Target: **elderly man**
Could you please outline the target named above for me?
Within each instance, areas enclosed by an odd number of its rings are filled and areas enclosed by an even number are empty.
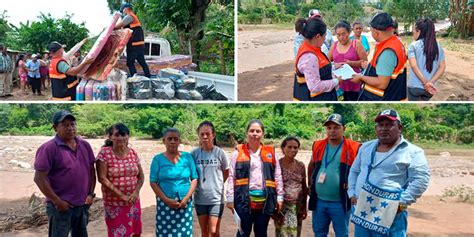
[[[361,87],[361,91],[359,95],[359,101],[399,101],[406,100],[407,94],[407,71],[405,66],[407,58],[403,44],[394,33],[394,22],[389,14],[383,12],[374,16],[370,23],[372,36],[377,41],[375,53],[366,70],[364,75],[358,74],[353,75],[352,83],[363,83]]]
[[[137,61],[143,69],[145,76],[149,78],[151,77],[150,71],[144,56],[144,44],[145,46],[144,38],[144,34],[143,29],[140,22],[138,18],[133,11],[131,3],[124,3],[121,7],[120,11],[126,15],[115,27],[115,29],[119,29],[123,27],[131,29],[133,32],[131,37],[128,43],[126,48],[127,58],[127,66],[129,69],[129,73],[131,77],[137,72],[135,66],[135,61]]]
[[[68,61],[64,59],[64,46],[55,41],[48,44],[48,49],[52,58],[49,65],[49,75],[51,80],[52,90],[52,100],[76,100],[76,89],[78,82],[76,76],[78,74],[83,70],[86,65],[91,64],[94,60],[94,58],[87,58],[84,60],[77,67],[72,67]],[[84,41],[85,43],[85,38],[81,43]]]
[[[7,53],[7,47],[3,45],[0,45],[0,97],[11,96],[12,96],[12,79],[13,65],[12,61],[10,57]]]
[[[47,204],[46,210],[48,217],[50,237],[61,237],[68,236],[70,232],[72,237],[87,236],[88,212],[89,208],[92,203],[95,196],[94,192],[96,180],[94,164],[95,158],[90,144],[76,135],[76,120],[74,116],[67,111],[57,111],[53,117],[53,125],[56,135],[53,139],[43,144],[37,151],[34,165],[35,171],[34,181],[43,194],[46,196]]]
[[[364,143],[359,150],[357,157],[350,171],[348,195],[351,199],[352,204],[356,206],[352,214],[351,220],[355,225],[355,237],[388,236],[406,236],[407,226],[407,206],[414,203],[427,189],[430,177],[429,167],[423,150],[404,139],[402,135],[403,127],[399,114],[393,110],[384,110],[378,114],[375,120],[376,124],[375,128],[377,139]]]
[[[313,211],[312,220],[314,236],[327,236],[331,221],[335,233],[337,237],[344,237],[349,235],[349,218],[351,207],[350,199],[347,194],[348,180],[348,176],[350,168],[356,156],[360,143],[344,137],[345,125],[343,118],[340,114],[335,113],[330,115],[324,123],[326,130],[327,138],[322,140],[314,141],[311,160],[308,166],[308,182],[310,189],[309,209]]]

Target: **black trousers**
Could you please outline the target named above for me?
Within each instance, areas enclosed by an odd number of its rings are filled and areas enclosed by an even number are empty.
[[[135,48],[133,47],[129,49],[127,47],[127,68],[128,66],[130,76],[133,76],[137,71],[134,64],[136,60],[137,61],[143,69],[144,72],[146,77],[150,78],[151,76],[150,71],[145,59],[143,47],[137,47]]]
[[[41,79],[39,78],[35,78],[28,76],[28,80],[30,83],[32,90],[33,94],[37,92],[39,94],[41,94]]]
[[[243,231],[242,235],[238,230],[236,236],[239,237],[248,237],[251,235],[252,229],[252,225],[253,227],[254,235],[257,237],[266,237],[267,235],[267,230],[270,218],[270,216],[265,214],[263,214],[261,210],[252,210],[251,213],[238,213],[241,220],[241,226]]]

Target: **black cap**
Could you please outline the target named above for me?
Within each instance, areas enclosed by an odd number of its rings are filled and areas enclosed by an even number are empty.
[[[64,110],[63,110],[56,112],[53,116],[53,117],[52,121],[54,125],[55,125],[62,122],[62,121],[68,117],[75,121],[76,120],[74,116],[68,111]]]
[[[332,122],[342,126],[344,126],[345,123],[344,122],[343,118],[340,114],[334,113],[335,114],[331,114],[326,120],[324,124],[325,127],[329,122]]]
[[[132,4],[128,3],[123,3],[120,9],[120,12],[123,13],[123,10],[126,8],[132,8]]]
[[[388,28],[392,28],[394,27],[394,23],[392,18],[388,13],[382,12],[375,15],[370,22],[370,26],[375,29],[382,31],[386,31]]]
[[[63,45],[56,41],[51,42],[48,46],[48,50],[53,53],[57,52],[60,49],[65,47],[65,45]]]
[[[393,121],[399,121],[401,125],[401,119],[397,111],[391,109],[387,109],[380,112],[375,119],[375,122],[379,122],[381,119],[386,118],[387,118]]]

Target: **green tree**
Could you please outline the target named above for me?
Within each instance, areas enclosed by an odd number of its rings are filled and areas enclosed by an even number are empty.
[[[74,23],[70,20],[74,15],[67,15],[59,19],[55,19],[49,14],[40,13],[38,20],[31,23],[20,23],[20,27],[15,29],[15,30],[18,35],[19,44],[22,47],[18,50],[31,50],[35,52],[41,52],[45,51],[48,44],[52,41],[57,41],[67,45],[68,48],[70,48],[80,41],[88,36],[88,32],[84,22],[79,24]]]

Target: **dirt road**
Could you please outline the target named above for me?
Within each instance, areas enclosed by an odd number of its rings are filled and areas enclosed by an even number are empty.
[[[474,161],[470,155],[473,151],[459,150],[445,150],[451,154],[438,154],[426,149],[432,176],[429,188],[424,195],[417,203],[409,207],[409,224],[408,229],[411,236],[474,236],[474,225],[472,225],[472,217],[474,213],[474,204],[457,202],[451,199],[441,199],[440,196],[446,188],[463,184],[474,189]],[[26,200],[33,192],[40,193],[32,180],[34,173],[33,168],[21,168],[10,161],[15,160],[23,162],[32,166],[34,161],[35,152],[39,145],[50,139],[50,137],[35,136],[31,137],[14,136],[0,136],[0,219],[11,214],[12,210],[20,205],[27,205]],[[153,191],[148,187],[149,167],[153,156],[159,152],[164,151],[164,146],[157,140],[133,140],[129,142],[140,155],[145,172],[146,182],[140,193],[143,210],[143,216],[144,236],[154,236],[155,211],[154,206],[155,202]],[[0,233],[0,236],[30,236],[47,235],[47,225],[8,233]],[[236,227],[230,212],[226,210],[223,219],[221,236],[235,236]],[[89,236],[104,236],[106,231],[105,223],[101,218],[89,224]],[[103,143],[103,139],[88,139],[96,155]],[[303,236],[312,236],[311,219],[304,221]],[[307,164],[310,156],[310,151],[299,151],[297,158]],[[194,226],[194,236],[199,236],[199,226],[195,217]],[[274,229],[272,221],[269,228],[269,233],[273,233]],[[96,193],[101,196],[99,183],[96,188]],[[189,151],[193,146],[185,145],[183,149]],[[224,149],[230,154],[231,149]]]
[[[238,44],[238,73],[238,100],[245,101],[292,101],[292,96],[294,65],[293,40],[295,35],[294,30],[254,28],[249,26],[240,28]],[[465,51],[461,49],[454,51],[445,48],[445,54],[447,66],[446,72],[439,81],[438,88],[438,92],[430,101],[460,100],[464,101],[469,100],[474,100],[474,53],[470,51]],[[373,50],[374,46],[372,43],[371,47]]]

